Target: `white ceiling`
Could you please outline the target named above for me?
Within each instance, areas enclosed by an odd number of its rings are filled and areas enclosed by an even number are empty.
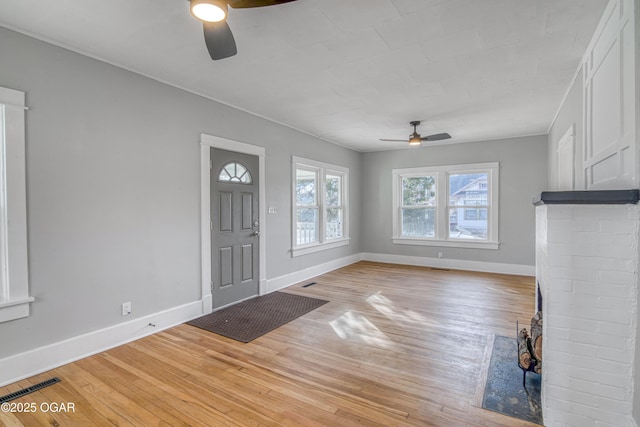
[[[237,42],[239,55],[220,61],[211,61],[204,44],[201,24],[190,15],[187,0],[0,0],[0,26],[4,26],[106,61],[317,136],[325,140],[364,152],[405,147],[405,143],[381,142],[379,138],[408,138],[410,120],[422,120],[421,135],[449,132],[454,138],[444,143],[475,141],[546,133],[608,0],[305,0],[264,8],[230,10],[228,21]]]

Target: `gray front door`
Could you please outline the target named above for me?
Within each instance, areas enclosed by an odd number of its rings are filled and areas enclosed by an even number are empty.
[[[214,310],[259,294],[259,192],[258,157],[219,149],[211,148],[211,213],[212,225],[211,229],[212,279],[213,284],[212,293]]]

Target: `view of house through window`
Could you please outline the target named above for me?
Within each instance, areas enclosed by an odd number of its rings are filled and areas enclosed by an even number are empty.
[[[466,165],[454,165],[418,168],[393,169],[393,242],[401,244],[419,244],[486,248],[497,249],[498,239],[498,163],[493,163]]]
[[[346,223],[348,169],[311,160],[294,157],[293,166],[294,181],[293,186],[293,198],[295,202],[293,217],[293,249],[295,254],[298,249],[305,249],[298,254],[312,252],[314,247],[318,250],[348,244],[347,221]]]
[[[465,239],[482,239],[486,240],[488,236],[488,212],[490,207],[488,200],[488,188],[487,184],[488,178],[488,173],[472,173],[468,174],[455,174],[449,175],[449,199],[448,203],[449,233],[449,237]]]

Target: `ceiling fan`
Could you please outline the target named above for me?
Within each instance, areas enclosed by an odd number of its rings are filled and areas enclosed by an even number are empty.
[[[234,37],[229,26],[226,21],[228,6],[235,9],[248,8],[255,8],[276,5],[291,2],[296,0],[188,0],[190,3],[190,10],[192,15],[203,22],[205,42],[210,55],[213,60],[218,60],[233,56],[237,54],[237,49]]]
[[[448,139],[452,137],[447,133],[442,133],[431,135],[424,137],[417,133],[416,128],[422,122],[418,121],[413,121],[409,123],[414,129],[413,133],[410,135],[408,140],[384,139],[380,139],[380,141],[403,142],[407,142],[411,145],[421,145],[423,141],[434,141]]]

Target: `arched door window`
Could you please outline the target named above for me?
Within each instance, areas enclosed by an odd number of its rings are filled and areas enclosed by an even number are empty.
[[[245,166],[240,163],[236,162],[230,162],[225,165],[221,170],[218,178],[219,182],[230,182],[248,184],[252,184],[252,178],[250,173]]]

